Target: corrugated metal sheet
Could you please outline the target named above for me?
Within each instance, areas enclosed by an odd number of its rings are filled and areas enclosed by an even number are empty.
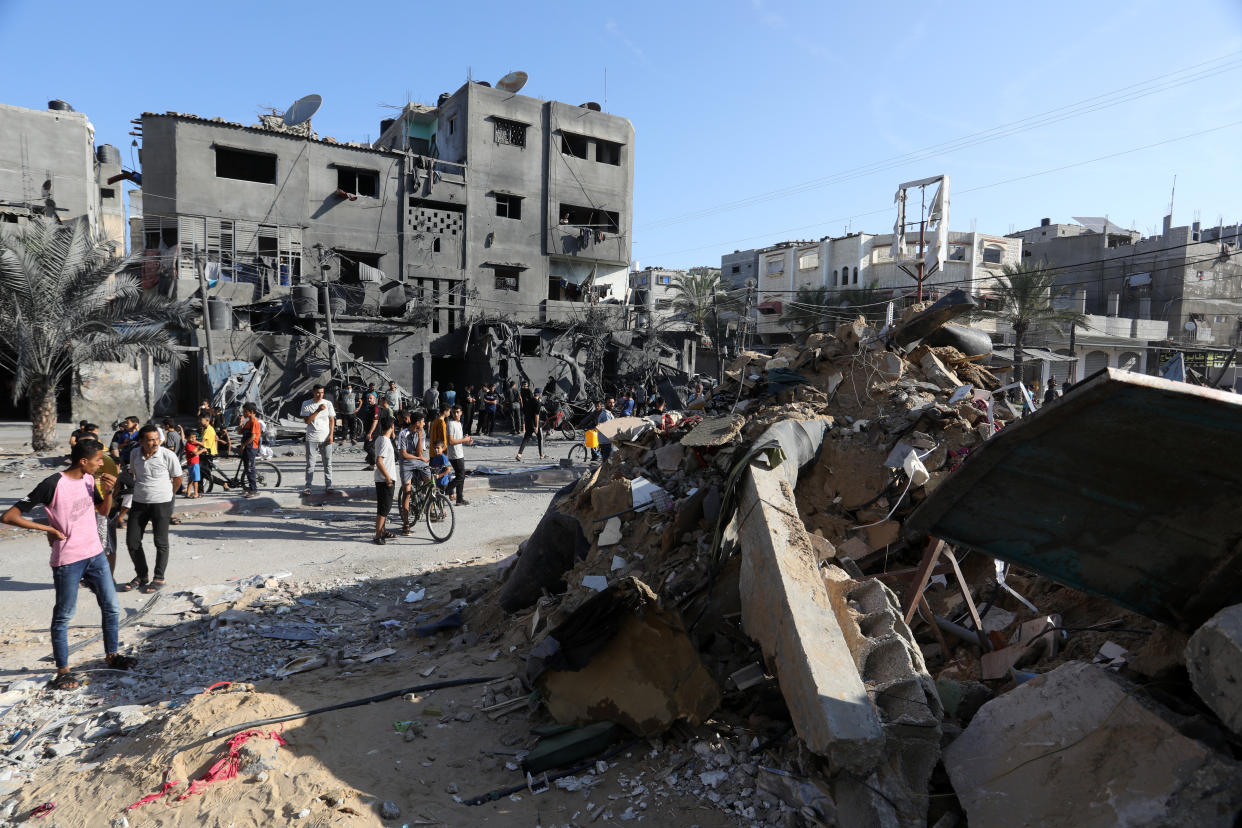
[[[1109,368],[1029,417],[1010,425],[978,449],[921,504],[905,523],[906,537],[916,541],[929,535],[1017,564],[1069,585],[1106,596],[1122,606],[1190,632],[1217,611],[1242,599],[1242,396]]]

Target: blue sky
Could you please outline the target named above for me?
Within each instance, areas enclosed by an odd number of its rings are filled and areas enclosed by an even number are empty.
[[[99,141],[117,144],[129,164],[130,120],[144,111],[175,110],[251,123],[262,106],[283,107],[310,91],[324,96],[315,130],[347,141],[376,137],[379,121],[408,99],[431,103],[472,76],[494,81],[513,68],[532,76],[524,93],[574,103],[606,100],[608,111],[630,118],[636,129],[633,257],[645,265],[677,267],[719,263],[721,253],[787,239],[891,229],[893,192],[901,181],[947,172],[953,180],[952,227],[1002,233],[1077,215],[1103,215],[1147,233],[1159,228],[1176,174],[1175,223],[1242,220],[1242,0],[1011,3],[934,0],[880,4],[745,0],[710,2],[380,4],[331,2],[100,3],[0,1],[0,50],[9,66],[0,102],[39,108],[61,97],[92,118]]]

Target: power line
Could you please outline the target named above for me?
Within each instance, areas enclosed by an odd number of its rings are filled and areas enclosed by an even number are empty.
[[[956,195],[961,195],[1086,165],[1197,137],[1214,132],[1242,125],[1242,119],[1217,126],[1144,145],[1016,177],[957,191]],[[708,249],[733,247],[742,242],[824,227],[829,224],[874,215],[891,213],[893,207],[888,206],[878,209],[820,221],[801,226],[683,249],[652,254],[644,254],[643,258],[657,258]]]
[[[664,226],[695,220],[719,213],[848,181],[958,150],[973,147],[1015,134],[1117,106],[1144,97],[1218,75],[1242,67],[1241,51],[1223,56],[1040,113],[886,159],[852,168],[823,177],[642,225],[634,229]]]

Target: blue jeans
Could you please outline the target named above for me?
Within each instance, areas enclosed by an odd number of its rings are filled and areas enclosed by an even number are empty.
[[[102,552],[91,558],[52,568],[56,599],[50,630],[56,667],[68,667],[68,652],[67,633],[68,625],[75,612],[80,582],[84,583],[96,596],[101,612],[105,654],[116,653],[120,644],[118,634],[120,610],[111,573],[106,556]]]
[[[245,470],[245,477],[246,481],[244,487],[248,491],[253,492],[257,491],[256,470],[256,461],[259,451],[257,448],[247,446],[242,452],[242,459]]]

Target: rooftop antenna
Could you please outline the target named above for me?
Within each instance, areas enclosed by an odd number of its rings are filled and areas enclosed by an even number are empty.
[[[496,88],[515,94],[521,90],[525,85],[529,78],[528,74],[523,71],[514,71],[507,74],[496,83]]]
[[[1175,191],[1176,187],[1176,173],[1173,178],[1168,215],[1172,218],[1173,212]]]
[[[288,127],[292,127],[307,123],[307,134],[310,134],[309,121],[322,105],[322,97],[317,94],[311,94],[295,101],[285,112],[283,116],[283,123]]]

